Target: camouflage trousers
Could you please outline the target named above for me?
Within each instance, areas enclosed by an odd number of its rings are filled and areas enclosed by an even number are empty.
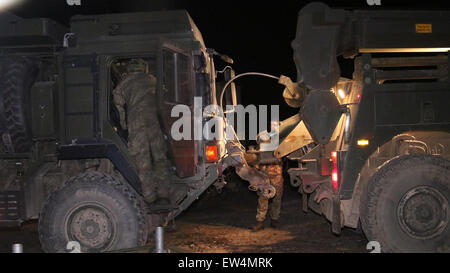
[[[268,174],[270,179],[271,184],[275,187],[276,191],[276,195],[270,200],[266,198],[260,193],[258,191],[258,201],[256,219],[258,221],[265,221],[267,213],[269,209],[269,201],[270,203],[270,209],[269,213],[272,220],[278,220],[280,217],[281,205],[281,201],[283,193],[283,186],[282,165],[264,165],[259,168]]]
[[[137,167],[140,178],[142,182],[142,186],[143,194],[147,202],[152,202],[158,197],[165,198],[169,198],[169,180],[170,176],[169,171],[170,164],[166,156],[166,145],[160,128],[152,128],[143,128],[134,133],[129,133],[129,151]]]
[[[156,78],[148,74],[142,73],[130,73],[119,84],[113,91],[115,104],[119,111],[122,127],[128,129],[128,149],[137,169],[142,185],[143,194],[147,202],[151,202],[157,199],[157,197],[165,198],[169,198],[170,176],[169,170],[170,164],[167,153],[167,145],[158,116],[157,98],[155,93],[156,83]]]

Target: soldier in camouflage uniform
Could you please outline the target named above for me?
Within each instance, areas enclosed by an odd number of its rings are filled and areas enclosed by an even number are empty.
[[[278,227],[278,222],[280,217],[281,201],[283,193],[283,184],[282,167],[281,162],[280,164],[260,165],[258,168],[268,174],[271,184],[276,188],[276,194],[271,201],[269,214],[271,219],[271,226],[275,228]],[[258,231],[264,229],[264,221],[266,218],[267,213],[269,209],[269,199],[265,198],[262,194],[258,192],[258,201],[256,218],[257,222],[255,226],[253,227],[253,231]]]
[[[151,203],[158,199],[168,202],[169,194],[169,169],[170,165],[167,156],[167,146],[158,118],[156,91],[156,78],[150,74],[146,73],[148,68],[142,66],[143,60],[132,60],[128,66],[126,75],[113,91],[113,99],[120,115],[120,123],[123,129],[128,129],[128,149],[137,167],[138,173],[142,184],[143,194],[146,202]]]

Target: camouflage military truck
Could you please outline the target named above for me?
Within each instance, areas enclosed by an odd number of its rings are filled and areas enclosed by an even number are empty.
[[[207,142],[203,140],[186,140],[174,141],[169,135],[172,123],[171,110],[175,104],[184,104],[192,109],[194,96],[202,97],[203,105],[216,104],[214,57],[218,52],[206,48],[201,34],[186,11],[166,11],[162,12],[79,16],[71,18],[69,29],[49,19],[24,19],[5,13],[0,18],[0,120],[1,140],[0,165],[0,225],[17,225],[26,220],[39,218],[39,235],[43,250],[47,252],[64,252],[69,241],[79,241],[83,253],[119,249],[143,245],[155,226],[172,219],[189,206],[201,193],[215,182],[221,185],[221,171],[218,161],[224,150],[224,142]],[[132,59],[144,62],[149,72],[156,77],[159,116],[168,145],[172,165],[170,182],[170,197],[173,208],[164,212],[152,210],[143,200],[141,182],[127,148],[127,131],[121,126],[119,114],[113,102],[112,92]]]
[[[369,241],[376,241],[383,252],[450,252],[450,84],[449,80],[450,14],[446,11],[387,11],[333,9],[321,3],[313,3],[304,7],[299,14],[296,38],[292,43],[298,75],[296,84],[283,77],[280,81],[288,87],[283,94],[290,106],[300,108],[299,114],[285,121],[285,130],[280,126],[281,144],[273,151],[259,153],[260,160],[287,157],[294,164],[288,169],[291,185],[298,187],[303,197],[303,208],[306,212],[309,208],[325,216],[332,224],[332,232],[339,234],[344,226],[354,228],[361,226]],[[337,56],[353,59],[354,67],[353,79],[341,77]]]

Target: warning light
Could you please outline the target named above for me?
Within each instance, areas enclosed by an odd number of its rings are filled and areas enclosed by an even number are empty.
[[[337,158],[337,153],[338,152],[334,151],[331,153],[331,157],[333,160]]]
[[[338,152],[334,151],[331,153],[331,157],[333,164],[331,179],[332,177],[332,184],[334,192],[337,192],[339,187],[339,181],[337,163],[337,153]]]
[[[206,157],[206,161],[210,162],[214,162],[218,160],[218,155],[217,146],[215,145],[206,145],[205,148]]]
[[[338,188],[338,179],[337,170],[336,173],[333,169],[332,176],[333,188],[336,189]]]
[[[361,139],[357,140],[357,145],[362,147],[370,145],[369,144],[369,140],[365,139]]]

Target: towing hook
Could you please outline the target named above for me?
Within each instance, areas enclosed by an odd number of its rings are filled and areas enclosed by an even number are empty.
[[[267,198],[270,199],[274,197],[276,193],[276,189],[271,185],[264,191],[263,195]]]

